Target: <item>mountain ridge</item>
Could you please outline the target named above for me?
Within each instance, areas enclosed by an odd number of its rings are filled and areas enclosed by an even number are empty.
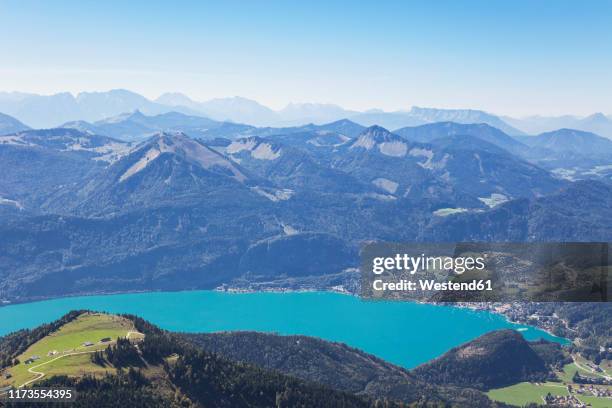
[[[485,404],[481,396],[472,390],[455,388],[437,389],[434,384],[421,381],[410,372],[364,352],[341,343],[331,342],[312,337],[296,335],[284,336],[280,335],[254,332],[223,332],[207,334],[187,334],[187,339],[197,346],[224,356],[233,361],[244,362],[271,369],[306,380],[329,385],[336,389],[374,398],[384,398],[410,403],[418,399],[418,395],[437,395],[442,399],[451,398],[461,405],[462,400],[476,405]]]
[[[366,396],[359,396],[324,385],[306,381],[253,365],[237,363],[216,354],[194,347],[180,335],[162,330],[140,318],[132,315],[114,316],[82,310],[71,312],[54,322],[29,330],[23,330],[0,338],[0,368],[16,372],[26,364],[22,353],[31,346],[45,347],[42,343],[56,336],[61,336],[64,342],[78,349],[81,337],[99,335],[102,323],[118,325],[119,321],[132,327],[123,337],[109,338],[103,342],[92,343],[89,347],[95,349],[82,359],[74,353],[58,352],[59,356],[46,362],[45,372],[58,359],[68,360],[72,365],[69,369],[58,364],[55,370],[59,374],[49,373],[38,378],[33,387],[70,387],[79,393],[76,407],[100,406],[116,406],[119,400],[122,405],[156,407],[201,407],[205,406],[228,407],[314,406],[331,408],[341,406],[372,408],[379,406],[380,402]],[[401,404],[386,400],[386,406],[399,408]],[[482,397],[483,407],[493,406],[486,397]],[[434,395],[425,397],[434,401],[444,401]]]
[[[18,132],[28,130],[31,128],[15,118],[0,112],[0,135],[4,135]]]
[[[452,349],[441,356],[412,370],[412,374],[423,381],[466,387],[471,387],[482,390],[501,387],[525,381],[536,382],[542,382],[554,376],[544,361],[523,337],[520,333],[513,330],[503,330],[489,333],[467,343]]]
[[[503,116],[502,119],[528,134],[537,134],[554,131],[555,130],[565,128],[575,129],[587,132],[591,132],[612,139],[612,117],[599,112],[584,117],[571,115],[554,116],[550,117],[544,116],[531,116],[523,118],[514,118]]]
[[[497,116],[479,110],[465,109],[439,109],[414,107],[409,111],[386,112],[373,110],[362,112],[346,109],[333,104],[317,103],[293,103],[280,110],[274,110],[251,99],[242,97],[216,98],[201,102],[196,101],[178,92],[162,94],[155,101],[126,89],[114,89],[106,92],[82,92],[75,95],[67,92],[48,95],[0,92],[0,112],[4,112],[37,128],[58,126],[63,123],[78,121],[92,122],[136,110],[151,115],[175,111],[190,115],[202,115],[218,121],[238,122],[259,126],[283,126],[310,123],[321,124],[345,118],[352,120],[364,126],[369,126],[376,123],[388,128],[397,128],[439,121],[443,118],[465,123],[487,123],[500,128],[510,134],[521,134]]]

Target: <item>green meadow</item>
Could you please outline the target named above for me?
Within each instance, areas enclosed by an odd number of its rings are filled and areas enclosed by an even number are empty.
[[[90,356],[91,352],[106,348],[110,342],[100,342],[105,338],[111,338],[113,343],[118,337],[125,337],[133,328],[132,323],[122,317],[99,313],[86,313],[30,346],[25,352],[18,356],[19,364],[7,370],[13,377],[1,380],[0,386],[12,385],[17,387],[43,376],[37,373],[63,375],[78,375],[82,373],[96,373],[105,369],[90,362]],[[39,358],[26,365],[27,360],[36,356]],[[84,346],[85,342],[94,343],[89,346]]]
[[[553,395],[565,396],[569,394],[564,384],[549,382],[539,384],[526,382],[522,382],[508,387],[490,390],[487,394],[491,399],[502,402],[514,405],[521,406],[531,403],[544,403],[543,398],[549,393]]]

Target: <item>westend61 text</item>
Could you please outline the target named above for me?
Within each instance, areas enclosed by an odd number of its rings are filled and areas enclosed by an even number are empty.
[[[450,281],[444,282],[437,282],[433,280],[423,280],[421,279],[417,281],[403,280],[395,282],[385,282],[382,280],[374,280],[373,285],[373,289],[376,291],[415,291],[419,290],[424,291],[493,291],[491,280],[475,280],[467,282],[454,282]]]

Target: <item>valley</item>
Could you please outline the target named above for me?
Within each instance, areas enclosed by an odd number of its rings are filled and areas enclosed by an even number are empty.
[[[540,403],[548,395],[606,404],[605,385],[577,383],[573,373],[606,379],[588,369],[610,359],[608,303],[487,303],[450,305],[362,300],[355,296],[360,288],[359,253],[367,242],[610,242],[612,189],[607,172],[575,169],[605,169],[612,154],[612,142],[589,132],[562,129],[533,136],[517,135],[490,116],[485,123],[434,121],[429,117],[452,119],[454,114],[415,109],[411,115],[423,118],[421,123],[391,131],[377,124],[366,127],[350,120],[284,127],[261,127],[200,117],[191,112],[123,113],[116,117],[66,123],[57,129],[32,129],[5,118],[8,134],[0,136],[0,313],[2,341],[12,345],[13,332],[48,324],[75,309],[100,311],[76,316],[33,341],[27,335],[5,366],[2,386],[61,384],[86,388],[87,398],[97,398],[108,385],[119,392],[135,389],[139,398],[184,404],[208,400],[228,405],[233,397],[216,389],[203,397],[188,373],[213,357],[190,352],[171,333],[162,355],[146,355],[146,325],[123,314],[136,315],[167,331],[188,333],[198,346],[217,349],[233,364],[247,363],[320,384],[315,387],[295,382],[310,399],[328,392],[316,387],[333,384],[337,399],[367,406],[379,398],[414,403],[419,397],[438,401],[478,401],[479,405]],[[306,344],[313,361],[308,370],[297,370],[282,357],[297,350],[287,341]],[[228,344],[258,344],[280,360],[266,360],[257,355],[230,353]],[[260,399],[264,407],[272,399],[290,397],[276,373],[267,378],[275,392]],[[344,356],[347,367],[326,358],[324,352]],[[221,373],[235,372],[236,366],[214,362]],[[490,351],[478,361],[456,359],[478,355],[481,349]],[[504,382],[490,373],[489,365],[497,366]],[[332,378],[333,371],[348,373],[346,378]],[[128,360],[117,361],[113,348]],[[514,348],[523,351],[513,356],[505,352]]]
[[[612,1],[543,0],[535,1],[240,1],[184,0],[180,2],[0,0],[0,408],[612,408]]]

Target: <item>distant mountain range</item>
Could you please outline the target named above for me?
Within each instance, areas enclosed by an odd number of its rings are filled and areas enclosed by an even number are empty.
[[[459,123],[486,123],[510,134],[524,134],[520,130],[513,128],[498,117],[479,110],[445,109],[438,109],[414,107],[409,111],[386,112],[379,110],[372,110],[364,112],[351,111],[333,104],[293,103],[279,111],[274,111],[254,101],[239,97],[219,99],[214,99],[207,102],[196,102],[181,94],[174,93],[161,95],[155,102],[175,107],[187,107],[216,120],[248,123],[252,125],[277,126],[302,125],[306,123],[313,123],[320,124],[346,118],[364,126],[379,125],[390,129],[444,121],[453,121]]]
[[[177,112],[170,112],[148,116],[137,110],[129,113],[125,113],[91,123],[84,121],[75,121],[62,124],[62,128],[71,128],[94,134],[100,134],[127,141],[140,141],[149,137],[156,133],[164,131],[179,131],[188,133],[191,137],[206,137],[209,130],[221,127],[224,123],[215,121],[201,116],[188,115]],[[232,127],[231,131],[243,131],[251,127],[244,125],[237,125]]]
[[[126,90],[117,89],[106,92],[83,92],[75,96],[69,93],[62,93],[51,95],[40,95],[14,92],[10,93],[0,91],[0,111],[16,118],[34,128],[45,128],[56,127],[65,122],[81,120],[88,121],[95,121],[133,111],[138,109],[148,114],[153,115],[175,110],[151,101],[140,95]]]
[[[79,123],[73,128],[30,130],[0,136],[0,247],[0,294],[10,299],[125,290],[214,288],[221,285],[324,289],[338,285],[353,285],[350,270],[358,265],[358,248],[365,241],[453,241],[610,240],[612,189],[602,163],[612,142],[588,133],[564,130],[534,137],[512,137],[487,124],[472,125],[444,122],[402,129],[395,133],[379,126],[365,128],[347,119],[326,124],[278,128],[241,125],[177,113],[147,115],[138,112],[91,124]],[[572,167],[560,167],[569,155],[596,170],[579,172]],[[130,142],[96,134],[100,130],[138,142]],[[563,172],[575,171],[570,178]]]
[[[612,117],[604,115],[603,113],[595,113],[586,117],[580,117],[569,115],[555,117],[533,116],[519,119],[502,116],[501,119],[512,126],[522,130],[528,134],[537,134],[563,128],[574,129],[594,133],[612,139]]]
[[[42,95],[14,92],[0,92],[0,112],[11,116],[31,127],[38,128],[56,127],[64,123],[84,121],[92,123],[139,111],[146,115],[153,116],[170,112],[177,112],[193,116],[202,116],[218,122],[232,122],[261,127],[278,127],[301,126],[311,123],[322,124],[347,119],[363,126],[379,125],[389,129],[394,129],[438,122],[452,122],[464,124],[488,124],[510,135],[535,134],[562,128],[569,128],[592,132],[612,139],[612,119],[600,113],[584,118],[565,116],[556,118],[532,117],[521,119],[497,116],[480,110],[464,109],[441,109],[414,107],[410,110],[389,112],[374,109],[363,112],[348,110],[334,104],[304,103],[293,103],[280,110],[273,110],[255,101],[240,97],[218,98],[202,102],[195,101],[181,93],[165,93],[153,101],[128,90],[118,89],[105,92],[82,92],[75,96],[69,93]]]
[[[590,132],[586,132],[572,129],[563,128],[555,131],[546,132],[533,137],[527,137],[519,138],[520,141],[531,147],[546,149],[556,152],[579,152],[584,155],[594,156],[603,155],[609,156],[612,152],[612,141]]]
[[[552,169],[569,169],[564,173],[559,173],[565,177],[580,175],[576,173],[580,168],[589,169],[585,173],[602,174],[606,171],[611,163],[612,151],[612,140],[597,135],[593,133],[569,129],[560,129],[555,131],[547,132],[531,137],[517,137],[517,139],[529,147],[529,150],[524,152],[525,157],[539,163],[543,166]]]
[[[219,122],[200,116],[189,115],[177,112],[171,112],[149,116],[137,111],[122,114],[91,123],[84,121],[76,121],[64,123],[59,127],[74,129],[91,134],[104,135],[124,141],[141,141],[159,132],[183,132],[191,137],[206,140],[218,138],[234,139],[253,136],[294,135],[301,133],[317,132],[322,135],[329,133],[336,133],[345,137],[354,137],[363,131],[364,127],[346,119],[320,125],[309,124],[300,126],[288,127],[258,127],[232,122]]]
[[[462,136],[473,136],[514,153],[519,153],[525,150],[525,145],[514,137],[511,137],[499,128],[485,123],[471,124],[466,124],[449,121],[440,121],[436,123],[413,127],[407,127],[396,130],[394,133],[413,141],[429,143],[433,142],[437,139],[457,135]]]

